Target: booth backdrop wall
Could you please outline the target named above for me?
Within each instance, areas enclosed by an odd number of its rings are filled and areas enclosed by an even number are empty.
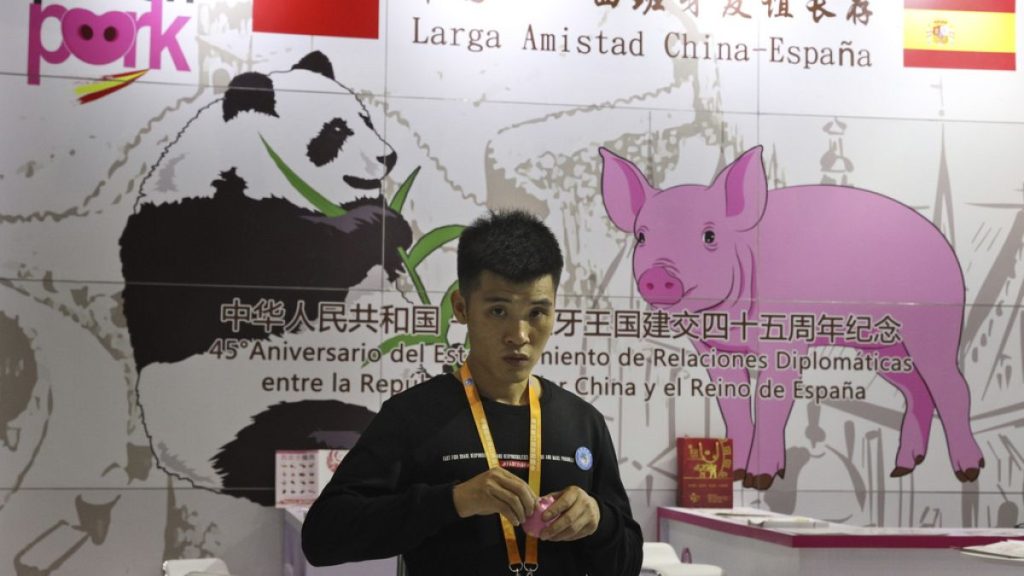
[[[247,576],[278,574],[282,519],[272,505],[273,449],[351,446],[383,401],[465,356],[465,335],[445,304],[455,276],[454,249],[458,229],[490,209],[524,208],[540,216],[558,233],[566,258],[554,335],[538,372],[581,395],[606,415],[635,514],[652,540],[656,507],[676,504],[676,437],[730,435],[751,488],[736,484],[736,503],[873,527],[1008,526],[1021,521],[1024,498],[1024,251],[1024,108],[1014,1],[986,1],[980,12],[948,12],[949,2],[842,0],[377,0],[335,3],[275,0],[107,0],[92,2],[20,0],[2,8],[0,203],[0,574],[157,574],[162,559],[213,554]]]

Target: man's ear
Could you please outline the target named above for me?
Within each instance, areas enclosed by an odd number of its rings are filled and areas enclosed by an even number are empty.
[[[451,296],[451,301],[454,314],[457,321],[464,324],[467,324],[467,303],[460,290],[456,289]]]

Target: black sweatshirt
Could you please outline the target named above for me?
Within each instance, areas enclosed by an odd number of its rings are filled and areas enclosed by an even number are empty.
[[[503,576],[509,574],[507,555],[498,514],[459,519],[452,499],[453,486],[487,470],[487,465],[462,384],[452,375],[440,375],[386,401],[306,516],[302,531],[302,548],[310,563],[318,566],[403,555],[411,576],[425,576],[434,574]],[[574,542],[539,542],[537,576],[631,576],[639,573],[642,557],[642,533],[634,519],[619,474],[617,458],[603,417],[592,405],[542,378],[542,443],[541,496],[574,485],[586,490],[599,504],[601,517],[595,534]],[[501,466],[527,480],[529,407],[503,404],[486,399],[482,401]],[[516,529],[521,555],[525,540],[522,530]]]

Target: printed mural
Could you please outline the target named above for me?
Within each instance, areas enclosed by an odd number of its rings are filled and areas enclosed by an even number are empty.
[[[555,330],[539,371],[594,404],[608,419],[636,517],[653,540],[655,509],[676,503],[676,437],[729,435],[733,442],[735,503],[867,526],[1009,526],[1024,520],[1024,388],[1024,177],[1015,153],[1024,141],[1024,84],[1018,71],[1016,3],[993,0],[967,14],[948,1],[786,0],[364,0],[325,14],[315,0],[108,0],[26,1],[7,6],[3,30],[4,142],[0,178],[0,574],[156,574],[164,558],[219,555],[239,574],[278,574],[283,518],[273,506],[273,450],[351,446],[383,401],[466,357],[465,329],[451,320],[455,241],[462,227],[487,210],[520,207],[537,213],[558,232],[567,258]]]

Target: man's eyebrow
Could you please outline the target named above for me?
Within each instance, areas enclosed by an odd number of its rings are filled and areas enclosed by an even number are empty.
[[[484,297],[484,302],[489,303],[508,303],[512,302],[512,299],[507,297],[494,295],[495,296],[490,296]],[[553,306],[552,300],[545,298],[530,301],[530,306],[545,306],[549,307]]]
[[[506,303],[511,302],[511,299],[506,297],[500,296],[486,296],[483,301],[490,303],[495,302],[502,303]]]

